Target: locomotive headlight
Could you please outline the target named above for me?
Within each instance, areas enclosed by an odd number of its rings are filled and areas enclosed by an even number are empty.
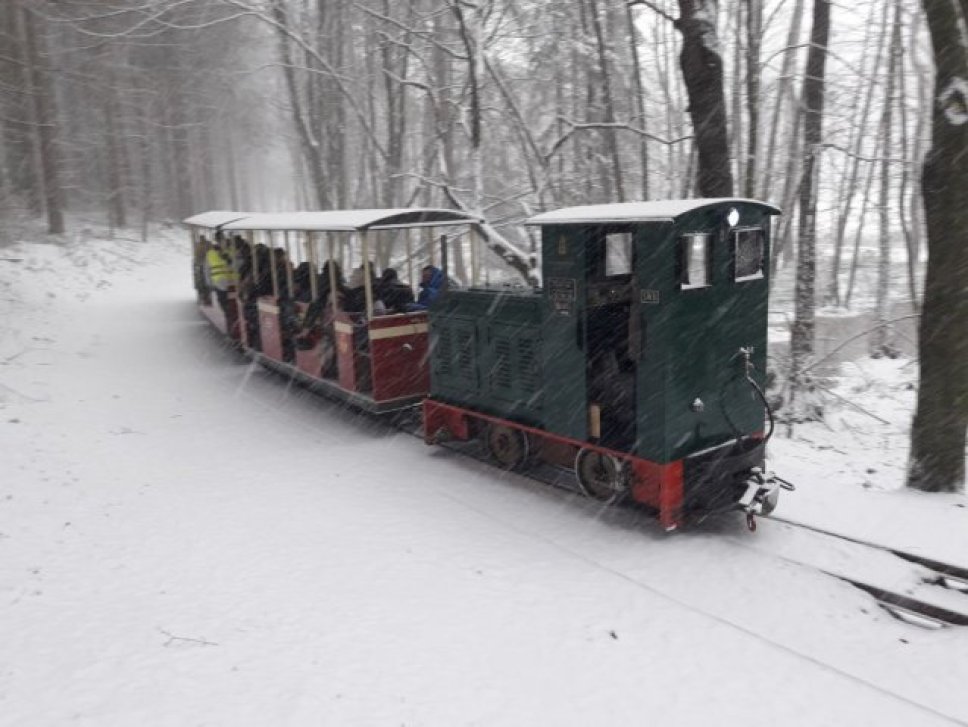
[[[704,402],[698,397],[696,397],[690,406],[691,410],[696,413],[702,413],[704,410]]]
[[[730,208],[730,209],[726,216],[726,221],[730,228],[735,227],[739,222],[740,218],[740,214],[736,208]]]

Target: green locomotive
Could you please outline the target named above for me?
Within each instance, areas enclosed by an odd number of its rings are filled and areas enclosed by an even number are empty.
[[[762,472],[766,440],[765,415],[769,413],[763,393],[766,363],[768,281],[771,220],[781,210],[764,202],[744,199],[694,199],[571,207],[538,215],[527,222],[541,227],[543,288],[534,290],[446,289],[430,309],[431,393],[424,403],[425,441],[481,437],[499,466],[518,469],[537,459],[573,468],[585,494],[605,500],[628,497],[657,509],[660,524],[672,530],[696,514],[739,508],[751,517],[774,509],[782,480]]]

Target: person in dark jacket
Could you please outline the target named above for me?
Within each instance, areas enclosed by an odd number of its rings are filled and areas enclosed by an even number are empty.
[[[436,300],[439,295],[444,282],[444,276],[442,270],[432,265],[427,265],[422,269],[420,285],[420,292],[415,303],[408,305],[406,310],[425,310]]]
[[[316,329],[321,322],[328,324],[332,314],[332,307],[330,279],[330,266],[332,266],[336,282],[337,304],[342,308],[345,298],[345,285],[339,263],[335,261],[326,261],[318,278],[317,293],[316,299],[311,302],[307,309],[302,323],[300,336],[305,335]]]
[[[362,265],[352,271],[347,287],[344,310],[348,312],[366,312],[365,279],[364,265]],[[378,288],[378,280],[373,272],[374,268],[370,264],[370,286],[373,297],[373,313],[378,316],[385,313],[386,309],[379,295]]]
[[[362,267],[353,269],[346,287],[344,306],[344,311],[357,313],[365,311],[365,299],[364,276]]]
[[[255,293],[258,297],[269,296],[273,294],[272,287],[271,272],[270,268],[272,263],[270,249],[264,244],[260,243],[255,246],[258,274],[254,279]]]
[[[285,249],[280,247],[272,249],[272,260],[276,270],[276,291],[278,299],[283,300],[287,300],[291,299],[291,293],[289,283],[289,276],[292,266]]]
[[[293,274],[293,297],[295,301],[309,303],[312,299],[312,293],[311,280],[312,272],[310,263],[304,261],[295,267]]]
[[[407,311],[407,306],[414,303],[414,295],[409,285],[400,281],[396,270],[388,267],[381,276],[376,289],[378,297],[384,302],[388,313],[401,313]]]

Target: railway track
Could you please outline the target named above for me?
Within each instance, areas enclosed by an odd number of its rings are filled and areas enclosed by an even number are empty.
[[[804,660],[819,669],[832,673],[938,718],[947,723],[968,725],[968,723],[920,699],[902,694],[864,676],[796,647],[773,639],[748,625],[723,616],[698,604],[692,603],[634,576],[612,567],[558,542],[527,531],[527,536],[540,539],[595,567],[692,612],[728,627],[778,650]],[[904,621],[932,628],[943,628],[949,625],[960,625],[961,614],[953,618],[943,613],[923,614],[926,609],[902,594],[891,594],[880,588],[876,593],[869,592],[879,601],[895,608],[890,612],[899,618],[902,609],[911,615]],[[581,496],[574,474],[562,468],[540,466],[517,474],[530,480]],[[394,431],[423,440],[418,413],[415,409],[409,415],[397,417],[394,421],[360,414],[377,430],[381,429],[388,434]],[[493,466],[483,447],[479,444],[450,442],[443,445],[448,451]],[[946,566],[949,588],[960,583],[960,570],[953,566]],[[849,541],[853,539],[802,525],[803,529],[816,531],[818,536]],[[758,536],[742,538],[726,538],[746,546],[764,539]],[[764,518],[789,527],[802,527],[799,523],[773,518]],[[867,545],[900,557],[890,549],[874,544]],[[814,569],[812,565],[785,558],[801,567]],[[617,503],[617,507],[640,509],[639,505]],[[903,553],[913,562],[921,557],[908,553]],[[743,528],[742,518],[738,516],[735,529]],[[851,585],[861,588],[868,585],[858,580]],[[769,549],[760,551],[775,556]],[[513,524],[506,524],[510,528],[518,530]],[[919,560],[938,565],[935,561]],[[902,605],[898,599],[907,599]]]
[[[838,540],[895,557],[918,566],[922,569],[920,582],[950,595],[959,594],[965,598],[947,598],[948,603],[938,603],[936,599],[920,598],[888,588],[862,576],[850,575],[831,569],[781,555],[782,559],[800,566],[817,570],[847,583],[869,594],[879,606],[892,616],[906,623],[928,629],[937,629],[958,626],[968,626],[968,568],[946,563],[909,552],[852,537],[772,515],[764,519],[813,533],[824,538]],[[564,469],[550,466],[537,466],[517,473],[535,481],[580,493],[574,474]],[[481,462],[489,462],[489,456],[477,442],[449,442],[442,445],[448,449]],[[419,416],[400,419],[393,424],[398,429],[422,440]],[[749,542],[738,540],[741,545],[749,546]]]
[[[936,595],[945,594],[943,598],[919,598],[907,593],[900,593],[862,578],[823,568],[818,568],[823,572],[841,580],[871,595],[880,607],[899,620],[929,629],[936,629],[954,626],[968,626],[968,568],[944,562],[899,549],[827,530],[781,517],[772,515],[765,519],[827,538],[845,542],[880,553],[889,555],[920,567],[920,583],[933,588]],[[814,567],[807,563],[794,560],[802,565]],[[959,593],[963,598],[949,597]],[[926,594],[933,595],[930,588]]]
[[[869,594],[881,608],[897,619],[915,626],[930,629],[968,626],[968,568],[946,563],[880,544],[862,540],[777,516],[773,515],[761,519],[812,533],[822,538],[850,543],[857,547],[892,556],[921,568],[921,582],[937,592],[943,592],[950,596],[945,603],[939,603],[937,598],[921,598],[894,590],[861,575],[850,574],[771,551],[773,555],[798,566],[818,571],[847,583]],[[581,490],[573,473],[568,469],[547,465],[538,465],[515,473],[531,480],[579,494]],[[372,417],[390,430],[395,430],[423,440],[419,406],[414,406],[389,419]],[[467,442],[444,442],[439,445],[450,451],[483,463],[491,464],[489,456],[481,444],[474,440]],[[761,551],[750,539],[733,538],[739,545]],[[635,503],[615,503],[621,507],[641,508]]]

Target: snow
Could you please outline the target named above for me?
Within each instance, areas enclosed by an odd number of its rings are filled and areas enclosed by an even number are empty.
[[[780,214],[779,208],[762,201],[738,198],[699,198],[695,199],[642,201],[578,206],[563,208],[539,214],[527,220],[525,224],[535,225],[597,223],[612,221],[673,221],[680,216],[701,208],[729,203],[757,205],[764,208],[771,214]]]
[[[193,308],[187,233],[154,234],[151,243],[90,239],[66,243],[21,242],[0,252],[0,725],[265,725],[711,725],[936,725],[968,722],[968,629],[927,630],[893,619],[863,593],[822,571],[876,579],[898,591],[925,589],[916,565],[765,519],[751,535],[739,516],[722,517],[672,536],[635,509],[604,509],[572,493],[506,474],[345,411],[249,364],[210,333]],[[922,495],[902,488],[915,368],[909,361],[866,361],[845,369],[845,378],[830,385],[861,409],[826,400],[824,422],[781,429],[771,443],[771,466],[799,488],[783,495],[776,515],[968,566],[968,504],[964,495]]]
[[[248,213],[233,211],[217,210],[197,214],[185,219],[184,223],[188,225],[206,228],[214,228],[244,218],[252,216]]]
[[[479,217],[455,210],[422,208],[400,208],[396,209],[374,209],[289,212],[283,213],[255,213],[222,224],[224,230],[298,230],[321,231],[348,231],[397,227],[438,226],[481,222]],[[188,218],[186,224],[199,224],[190,221],[196,218]]]

